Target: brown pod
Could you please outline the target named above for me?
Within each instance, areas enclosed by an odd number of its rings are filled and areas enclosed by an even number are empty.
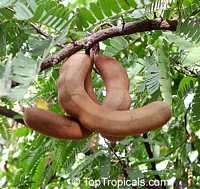
[[[92,133],[88,130],[81,126],[77,119],[70,117],[62,116],[53,112],[52,112],[37,108],[25,108],[24,111],[24,116],[23,118],[25,123],[31,128],[36,131],[45,135],[61,139],[81,139],[85,138]],[[89,96],[96,102],[97,102],[95,94],[93,90],[90,78],[90,73],[88,73],[87,80],[85,87],[86,90]],[[62,70],[60,70],[61,74]]]
[[[38,108],[25,108],[24,113],[24,117],[23,117],[25,122],[30,128],[43,134],[49,136],[61,139],[81,139],[87,137],[91,132],[81,127],[79,123],[71,118],[57,114],[56,113],[45,110]]]
[[[95,56],[94,61],[96,68],[100,74],[104,82],[106,89],[106,96],[103,102],[102,106],[106,107],[112,110],[129,110],[131,103],[131,98],[129,94],[129,81],[127,73],[125,69],[113,58],[108,56],[98,55],[99,56]],[[119,137],[109,136],[107,135],[102,133],[102,135],[110,140],[114,141],[124,139]]]
[[[94,91],[94,89],[92,85],[92,80],[91,75],[93,66],[93,62],[92,64],[91,62],[90,67],[87,74],[84,84],[85,89],[87,93],[90,97],[95,103],[99,104],[98,100],[97,99],[96,95]]]
[[[114,59],[110,57],[100,55],[95,57],[95,62],[94,60],[97,69],[100,73],[105,84],[106,88],[106,96],[102,106],[106,107],[112,110],[128,110],[130,106],[131,100],[131,99],[128,92],[129,88],[129,83],[128,76],[125,69]],[[84,83],[86,92],[87,92],[90,97],[95,103],[99,104],[93,89],[91,79],[91,73],[93,65],[91,63],[91,65]],[[102,133],[103,136],[112,141],[121,140],[122,138],[106,135],[106,133]]]
[[[130,108],[131,102],[131,98],[129,94],[129,82],[127,73],[125,69],[113,58],[108,56],[99,55],[94,58],[95,65],[101,76],[105,84],[106,90],[106,97],[102,105],[103,106],[110,108],[108,109],[117,110],[127,110]]]
[[[93,102],[86,92],[84,86],[84,82],[90,67],[91,61],[89,56],[82,54],[74,54],[63,64],[62,68],[63,72],[61,72],[58,82],[58,96],[59,102],[65,111],[77,117],[82,124],[87,128],[98,132],[105,133],[112,136],[125,136],[138,134],[146,132],[160,127],[164,125],[169,120],[171,116],[171,112],[170,108],[166,103],[159,101],[154,102],[147,105],[141,108],[136,109],[132,111],[113,111],[99,105]]]

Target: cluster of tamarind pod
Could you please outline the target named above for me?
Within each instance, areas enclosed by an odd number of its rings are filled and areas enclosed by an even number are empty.
[[[68,115],[61,115],[45,110],[38,108],[24,108],[24,121],[29,127],[45,135],[61,139],[82,139],[88,137],[93,132],[101,133],[102,136],[112,141],[120,140],[127,136],[136,135],[161,127],[171,119],[171,108],[164,102],[160,101],[156,101],[137,109],[130,110],[131,100],[129,93],[129,80],[126,70],[114,58],[97,54],[93,59],[90,56],[83,53],[76,53],[67,59],[61,67],[59,77],[57,82],[58,92],[58,101],[61,106]],[[93,64],[94,63],[103,80],[106,88],[106,96],[102,104],[98,102],[92,86],[91,75]]]

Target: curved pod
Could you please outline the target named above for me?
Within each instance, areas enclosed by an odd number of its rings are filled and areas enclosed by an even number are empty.
[[[106,90],[106,97],[102,105],[103,106],[109,107],[109,109],[116,110],[127,110],[130,108],[131,102],[131,98],[129,94],[129,83],[128,76],[126,71],[122,66],[122,65],[117,62],[114,58],[107,56],[99,55],[94,58],[94,62],[96,67],[100,74],[105,84]]]
[[[102,104],[103,107],[106,107],[112,110],[129,110],[131,103],[131,98],[129,94],[129,81],[128,76],[126,71],[121,64],[120,64],[113,58],[109,56],[97,55],[99,56],[95,56],[94,61],[95,66],[98,71],[100,74],[104,82],[106,89],[106,96]],[[110,136],[102,133],[102,135],[110,140],[114,141],[123,139],[124,138]]]
[[[42,134],[56,138],[63,139],[81,139],[85,138],[91,134],[91,131],[88,130],[83,127],[75,118],[63,116],[49,111],[38,108],[25,108],[24,110],[24,114],[23,118],[25,123],[32,129]],[[90,78],[90,70],[87,76],[86,82],[85,84],[85,88],[89,96],[97,103],[96,97],[92,87],[92,84]],[[62,70],[60,70],[61,74]]]
[[[53,112],[52,112],[38,108],[25,108],[24,115],[24,120],[26,124],[34,130],[45,135],[61,139],[81,139],[87,137],[90,133],[88,130],[81,127],[79,123],[71,118],[64,116],[62,116]]]
[[[103,107],[93,102],[90,98],[86,92],[84,88],[84,81],[90,67],[91,62],[90,58],[86,55],[82,54],[74,54],[65,62],[62,68],[66,74],[61,73],[58,82],[58,96],[59,102],[65,111],[76,116],[79,120],[86,128],[111,135],[118,136],[125,136],[143,133],[160,127],[164,125],[169,120],[171,116],[171,112],[170,107],[166,103],[158,101],[149,104],[141,108],[136,109],[132,111],[114,111],[110,110],[106,107]],[[72,77],[78,75],[78,77]]]
[[[106,88],[106,96],[102,105],[104,107],[113,110],[128,110],[130,107],[131,99],[129,95],[129,83],[128,76],[125,69],[114,59],[110,57],[106,56],[98,55],[100,56],[96,56],[94,62],[98,71],[99,71],[105,84]],[[90,64],[85,81],[83,78],[84,83],[84,87],[86,91],[89,95],[90,97],[95,103],[99,104],[99,102],[98,102],[92,86],[91,79],[92,64]],[[114,141],[122,139],[122,138],[107,135],[106,133],[101,133],[103,136],[110,140],[114,140]],[[60,74],[67,75],[69,74],[65,72],[64,71],[64,65],[61,69]],[[78,56],[82,57],[85,55],[77,52],[76,56],[78,57]],[[77,67],[77,75],[79,75],[79,70]],[[77,58],[77,60],[82,60],[78,58]],[[68,108],[71,108],[69,104]]]

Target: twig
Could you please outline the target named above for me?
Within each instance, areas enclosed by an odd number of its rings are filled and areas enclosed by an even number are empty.
[[[122,22],[122,27],[121,31],[123,32],[124,31],[125,21],[123,15],[121,16]]]
[[[148,142],[144,142],[145,147],[148,155],[149,159],[153,159],[153,152],[152,152],[150,144]],[[156,170],[156,166],[155,162],[151,162],[152,170]],[[144,139],[148,139],[147,133],[144,133],[143,137]]]
[[[122,168],[124,176],[127,180],[128,176],[127,167],[126,163],[123,162],[120,157],[116,154],[115,149],[111,146],[113,145],[111,145],[104,139],[105,142],[108,146],[111,151],[118,160]]]
[[[199,77],[199,74],[195,72],[195,71],[190,68],[186,66],[182,66],[180,62],[174,58],[171,57],[171,60],[173,64],[172,64],[174,69],[180,73],[183,73],[181,74],[196,78],[197,77]]]
[[[9,118],[13,119],[17,122],[23,124],[25,124],[22,118],[19,117],[22,117],[20,114],[12,110],[5,108],[7,107],[0,106],[0,114]]]
[[[195,71],[194,71],[188,67],[185,66],[183,67],[180,66],[180,67],[179,71],[185,75],[192,77],[199,77],[199,74],[195,73]],[[176,68],[176,70],[177,70],[177,69]]]
[[[150,142],[144,142],[145,147],[148,155],[149,159],[153,159],[153,153],[151,149],[151,147],[149,143]],[[153,170],[157,171],[156,170],[156,163],[155,162],[151,162],[152,171]],[[148,139],[148,137],[147,133],[144,133],[143,136],[144,139]],[[155,175],[155,178],[160,181],[161,181],[161,179],[159,175]],[[162,189],[166,189],[166,187],[164,186],[162,186]]]
[[[41,35],[47,39],[53,40],[52,39],[52,37],[50,36],[39,28],[39,27],[32,23],[31,24],[32,28],[34,28],[35,29],[37,33]],[[62,44],[56,44],[56,46],[60,48],[64,48],[66,46]]]
[[[38,28],[35,24],[31,23],[32,29],[33,27],[36,31],[38,33],[46,38],[50,38],[50,36],[39,28],[39,26]]]

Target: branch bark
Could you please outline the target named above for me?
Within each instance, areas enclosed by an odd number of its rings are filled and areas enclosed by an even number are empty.
[[[20,114],[12,110],[5,108],[7,107],[1,106],[0,107],[0,114],[4,116],[12,119],[19,123],[26,125],[25,124],[22,118],[19,118],[22,116]]]
[[[175,31],[177,26],[177,20],[172,20],[166,21],[168,20],[163,20],[159,18],[159,19],[150,20],[146,20],[126,23],[125,25],[119,26],[114,26],[107,29],[104,29],[97,32],[93,34],[78,41],[74,41],[73,43],[67,45],[59,52],[43,61],[41,65],[41,71],[49,68],[75,53],[80,50],[82,49],[86,49],[90,48],[95,44],[106,39],[118,36],[133,34],[133,33],[149,31],[156,30],[164,30]]]

